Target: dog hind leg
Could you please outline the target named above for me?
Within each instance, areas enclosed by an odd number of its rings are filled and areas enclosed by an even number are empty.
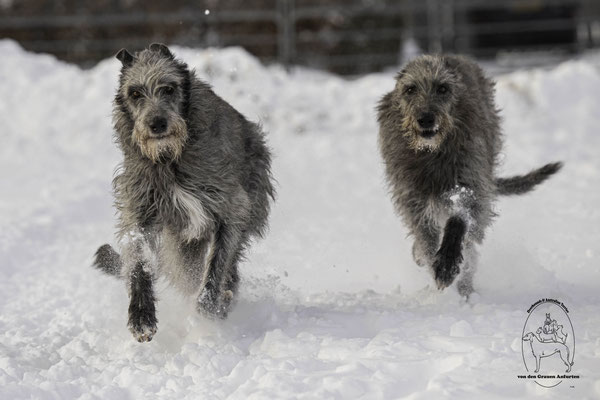
[[[122,263],[120,255],[108,244],[104,244],[96,251],[93,266],[98,269],[107,274],[117,277],[120,275],[122,268]]]
[[[236,260],[230,264],[228,273],[227,273],[223,287],[222,307],[226,309],[230,309],[232,303],[236,295],[238,288],[239,283],[238,260],[240,257],[241,252],[238,252],[238,255],[236,255]]]
[[[566,352],[566,361],[565,358],[563,355],[563,351],[559,351],[559,355],[564,364],[568,367],[567,368],[566,372],[570,372],[572,363],[569,360],[569,352],[570,354],[568,347],[565,346]]]
[[[213,254],[211,260],[207,263],[203,287],[198,298],[198,311],[208,315],[218,317],[223,319],[226,318],[237,287],[238,278],[237,271],[237,264],[243,248],[240,232],[226,225],[222,225],[215,235]]]
[[[473,243],[469,243],[464,246],[465,259],[461,269],[462,269],[461,274],[457,282],[457,289],[460,295],[468,299],[470,295],[474,292],[473,281],[473,277],[477,264],[478,254],[474,244]]]

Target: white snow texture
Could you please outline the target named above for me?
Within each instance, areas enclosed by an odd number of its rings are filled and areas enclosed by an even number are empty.
[[[453,287],[438,292],[428,271],[413,264],[410,238],[391,205],[376,144],[378,131],[374,109],[379,98],[393,87],[393,73],[372,74],[353,80],[301,68],[288,72],[278,66],[265,67],[242,49],[174,49],[217,93],[252,120],[262,123],[273,151],[278,193],[267,238],[253,245],[241,268],[242,280],[239,301],[227,321],[210,321],[196,314],[193,306],[162,282],[157,289],[159,326],[152,343],[139,344],[126,328],[128,300],[124,284],[91,268],[92,256],[99,245],[114,241],[115,215],[110,182],[121,155],[112,140],[111,109],[120,64],[111,58],[86,71],[48,56],[27,53],[11,40],[0,41],[0,185],[0,399],[463,399],[600,398],[600,75],[598,54],[545,70],[528,70],[497,77],[497,102],[502,111],[505,136],[503,175],[521,174],[550,161],[563,160],[566,168],[528,195],[500,199],[496,206],[499,215],[480,250],[480,263],[475,279],[477,294],[465,304]],[[521,338],[529,307],[540,298],[560,299],[568,308],[575,334],[576,345],[572,377],[550,390],[516,376],[525,373]],[[556,355],[542,359],[543,373],[564,373],[564,365]]]

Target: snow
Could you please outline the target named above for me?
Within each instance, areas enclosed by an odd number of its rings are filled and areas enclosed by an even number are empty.
[[[600,124],[600,55],[567,62],[549,70],[525,70],[498,77],[497,95],[506,134],[502,172],[506,175],[526,172],[551,160],[565,160],[565,169],[531,194],[498,201],[499,215],[480,251],[480,266],[475,278],[478,293],[466,304],[452,288],[438,292],[429,273],[412,262],[410,241],[387,196],[376,142],[377,132],[374,105],[393,85],[393,73],[371,74],[352,81],[304,68],[287,72],[279,66],[265,67],[241,49],[173,49],[227,100],[252,120],[262,122],[275,155],[273,170],[278,183],[278,200],[272,214],[269,237],[255,244],[241,268],[243,282],[239,300],[228,321],[212,321],[195,314],[194,307],[163,283],[158,289],[158,332],[151,343],[137,343],[126,328],[127,296],[124,284],[89,267],[98,245],[113,241],[115,221],[110,182],[121,156],[111,139],[111,103],[117,81],[118,61],[109,58],[88,71],[57,61],[52,56],[27,53],[12,41],[0,40],[0,120],[2,142],[0,148],[0,399],[224,399],[455,399],[599,398],[600,394],[600,267],[598,260],[600,237],[600,136],[597,131]],[[540,298],[560,299],[569,309],[576,336],[574,373],[580,376],[549,390],[516,378],[525,372],[521,351],[521,335],[529,307]]]

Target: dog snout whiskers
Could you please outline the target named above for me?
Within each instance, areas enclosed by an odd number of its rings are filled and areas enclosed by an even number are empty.
[[[419,132],[420,136],[426,139],[429,139],[433,137],[439,132],[440,126],[439,124],[435,124],[432,128],[427,129],[423,129]]]

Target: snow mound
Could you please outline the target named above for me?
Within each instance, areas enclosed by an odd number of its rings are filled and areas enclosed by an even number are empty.
[[[530,195],[501,199],[497,205],[499,215],[484,244],[476,281],[478,294],[467,304],[452,290],[437,292],[428,272],[413,265],[405,229],[394,214],[384,184],[382,166],[376,146],[377,129],[374,107],[379,98],[393,87],[393,73],[373,74],[351,81],[320,72],[298,69],[288,72],[278,66],[264,66],[242,49],[174,49],[216,92],[252,120],[262,122],[275,155],[273,167],[279,194],[267,239],[254,245],[241,271],[243,279],[239,302],[227,321],[206,321],[170,288],[159,287],[159,330],[151,344],[135,343],[126,328],[127,294],[122,284],[90,268],[92,255],[99,245],[113,239],[114,215],[110,190],[113,172],[121,157],[111,139],[111,102],[117,85],[118,61],[109,58],[88,71],[57,61],[52,56],[27,53],[10,40],[0,41],[0,121],[2,126],[0,224],[0,399],[188,399],[209,398],[252,399],[375,398],[379,399],[530,398],[539,394],[549,398],[595,398],[600,396],[600,295],[599,291],[600,195],[600,134],[600,73],[591,61],[570,61],[548,71],[522,71],[498,77],[497,100],[503,116],[506,140],[503,170],[506,174],[523,173],[548,161],[563,160],[566,168]],[[573,371],[581,377],[548,390],[516,378],[524,372],[520,336],[529,306],[540,298],[558,298],[568,306],[578,342]]]

